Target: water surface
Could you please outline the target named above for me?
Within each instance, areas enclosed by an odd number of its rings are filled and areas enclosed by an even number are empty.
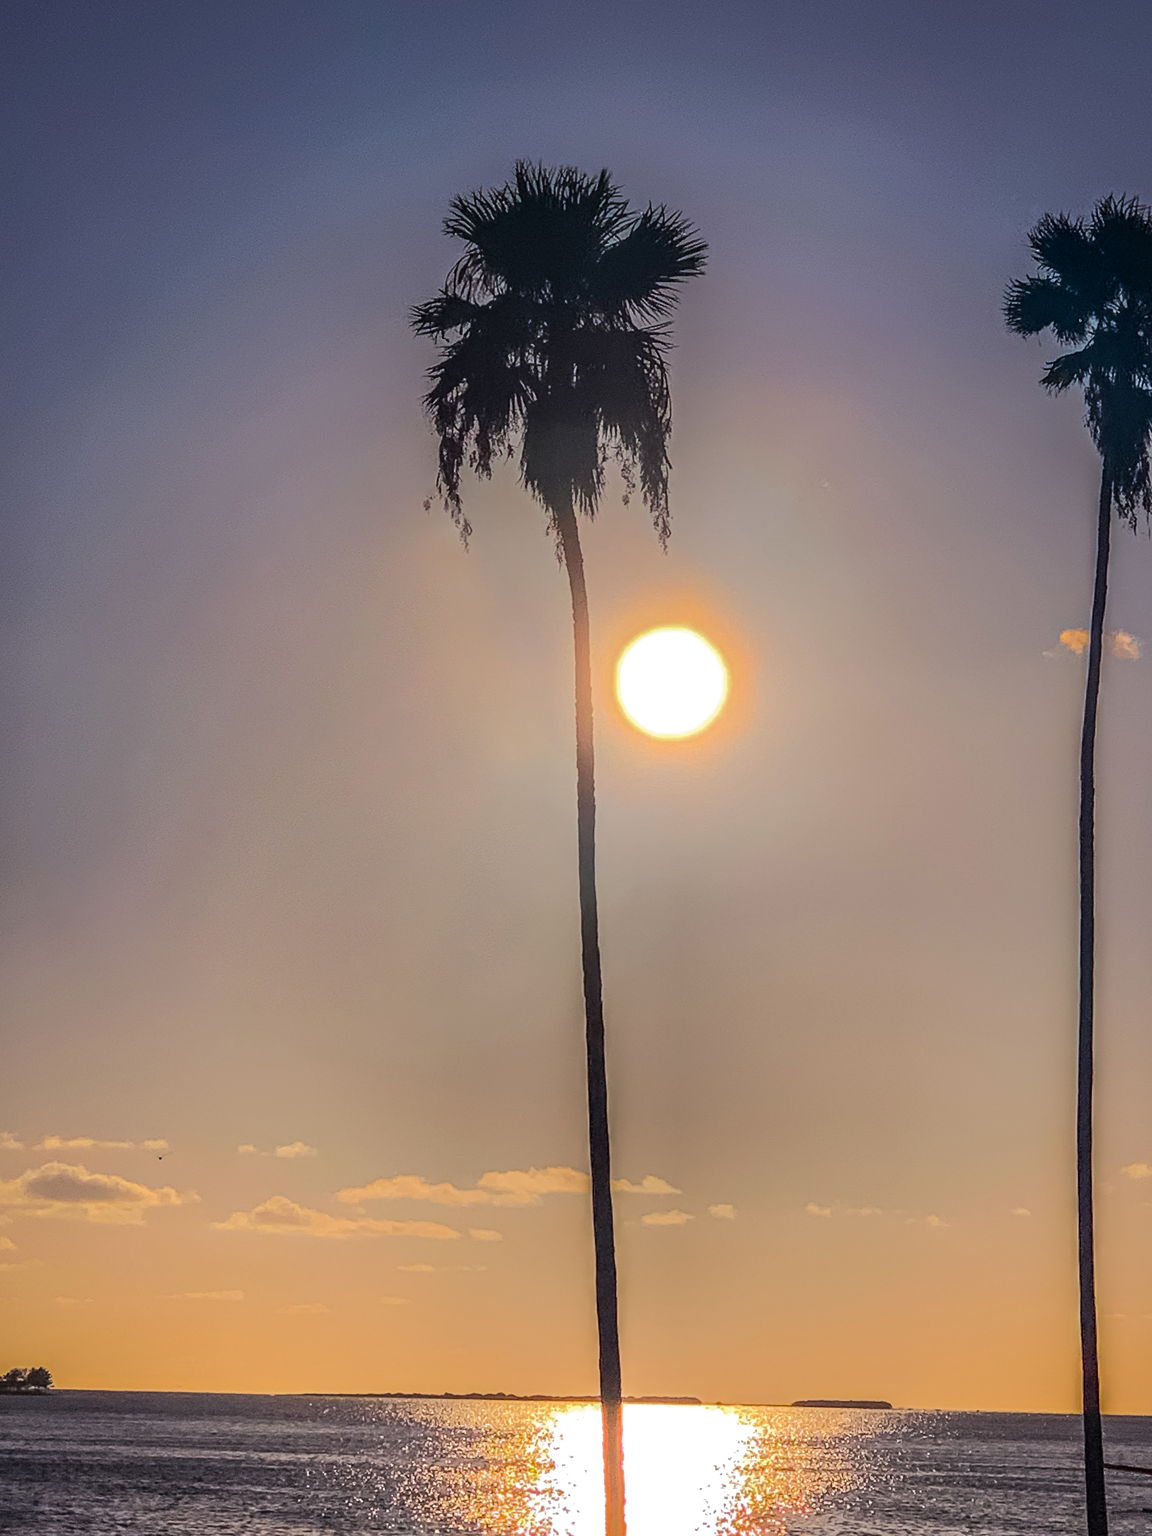
[[[0,1398],[0,1531],[41,1536],[293,1536],[599,1536],[601,1516],[598,1412],[588,1405],[483,1403],[350,1398],[60,1392],[44,1398]],[[1077,1422],[1073,1417],[630,1405],[625,1413],[630,1536],[1073,1536],[1081,1536]],[[1113,1536],[1152,1536],[1152,1478],[1112,1474]],[[1110,1419],[1109,1458],[1152,1466],[1152,1419]]]

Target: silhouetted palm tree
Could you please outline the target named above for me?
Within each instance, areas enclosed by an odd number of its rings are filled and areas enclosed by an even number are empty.
[[[1085,1469],[1089,1536],[1107,1536],[1107,1510],[1101,1422],[1095,1284],[1092,1144],[1095,915],[1094,824],[1095,742],[1109,570],[1111,522],[1114,513],[1134,528],[1152,509],[1149,445],[1152,432],[1152,211],[1132,199],[1109,197],[1098,202],[1090,220],[1045,215],[1028,236],[1039,272],[1009,285],[1003,309],[1010,329],[1026,337],[1050,330],[1058,342],[1073,348],[1046,365],[1042,385],[1056,394],[1076,384],[1083,388],[1086,422],[1101,459],[1095,571],[1080,755],[1079,871],[1080,906],[1077,1143],[1078,1232]]]
[[[412,312],[415,330],[443,344],[425,403],[439,439],[438,490],[465,539],[472,532],[461,505],[460,482],[464,466],[489,477],[494,459],[518,450],[521,482],[543,507],[568,575],[574,630],[578,868],[586,1035],[588,1115],[600,1389],[603,1416],[607,1531],[616,1536],[624,1530],[621,1385],[602,990],[595,875],[595,800],[589,614],[576,513],[595,514],[602,494],[609,452],[621,463],[627,489],[637,481],[661,542],[668,536],[669,394],[666,366],[667,326],[682,281],[702,271],[706,248],[683,217],[660,206],[632,211],[605,170],[597,175],[519,163],[508,185],[455,198],[443,227],[465,247],[439,294]]]

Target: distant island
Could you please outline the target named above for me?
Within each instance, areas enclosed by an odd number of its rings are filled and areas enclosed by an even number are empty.
[[[17,1394],[42,1393],[49,1391],[53,1385],[51,1373],[44,1367],[22,1369],[18,1368],[10,1369],[0,1377],[0,1394],[5,1395]]]
[[[518,1394],[501,1392],[364,1392],[323,1392],[280,1394],[291,1396],[316,1397],[362,1398],[402,1400],[526,1402],[595,1403],[600,1399],[593,1395]],[[688,1396],[648,1396],[624,1397],[623,1402],[642,1404],[662,1404],[701,1405],[701,1398]]]
[[[807,1408],[835,1408],[858,1409],[889,1410],[893,1408],[893,1403],[882,1400],[855,1400],[814,1399],[795,1401],[789,1406]]]

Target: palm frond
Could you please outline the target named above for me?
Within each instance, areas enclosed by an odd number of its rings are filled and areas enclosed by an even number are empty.
[[[544,505],[554,530],[556,511],[568,506],[594,516],[604,484],[604,474],[596,414],[586,403],[569,398],[534,401],[525,413],[520,465],[523,485]]]
[[[1091,310],[1078,293],[1051,277],[1031,276],[1013,281],[1008,286],[1003,303],[1004,316],[1009,329],[1023,336],[1031,336],[1050,328],[1060,342],[1071,343],[1083,340],[1091,318]]]
[[[1094,209],[1090,227],[1091,238],[1104,269],[1111,274],[1118,288],[1131,297],[1152,298],[1152,211],[1135,198],[1110,195],[1099,202]]]
[[[664,329],[628,327],[584,333],[578,340],[576,360],[576,391],[595,413],[605,442],[615,446],[628,483],[638,476],[640,491],[662,543],[669,535],[667,443],[671,428],[671,406],[666,360],[668,341]]]
[[[1083,219],[1072,219],[1064,214],[1043,216],[1029,233],[1029,245],[1042,273],[1052,277],[1090,303],[1105,302],[1107,284],[1098,249]]]
[[[1104,461],[1112,493],[1113,504],[1119,514],[1134,530],[1142,518],[1147,522],[1152,516],[1152,469],[1150,465],[1149,446],[1152,439],[1152,389],[1093,375],[1085,388],[1086,424]]]
[[[416,334],[440,339],[470,323],[480,315],[480,306],[446,286],[439,294],[429,301],[412,307],[410,313],[411,323]]]
[[[593,178],[569,166],[554,171],[520,161],[509,184],[492,191],[473,193],[453,201],[444,231],[470,246],[454,270],[454,277],[468,295],[506,291],[568,297],[575,293],[607,244],[618,237],[627,219],[627,206],[605,170]]]
[[[681,215],[651,205],[638,216],[624,236],[608,247],[598,262],[591,280],[592,300],[608,314],[630,314],[643,321],[662,320],[674,310],[680,283],[704,270],[707,248],[692,225]]]
[[[1047,364],[1041,377],[1042,386],[1051,393],[1059,393],[1076,384],[1084,384],[1090,376],[1093,355],[1090,346],[1076,351],[1064,354],[1054,359]]]

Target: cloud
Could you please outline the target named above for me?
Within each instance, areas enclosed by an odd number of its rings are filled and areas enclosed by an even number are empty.
[[[808,1215],[823,1218],[838,1218],[843,1217],[859,1219],[881,1218],[903,1220],[905,1224],[923,1225],[932,1228],[947,1228],[950,1224],[934,1212],[922,1215],[901,1209],[888,1210],[872,1205],[853,1207],[834,1202],[828,1205],[809,1202],[804,1209]]]
[[[612,1181],[612,1190],[619,1193],[631,1193],[649,1195],[675,1195],[683,1192],[660,1177],[650,1174],[644,1176],[637,1184],[624,1178]]]
[[[570,1167],[551,1166],[520,1170],[490,1171],[483,1174],[473,1188],[461,1188],[449,1182],[431,1182],[419,1175],[401,1175],[377,1179],[366,1185],[341,1189],[335,1197],[344,1204],[359,1204],[371,1201],[413,1200],[449,1206],[525,1206],[538,1204],[544,1196],[554,1194],[585,1194],[589,1187],[588,1175]],[[616,1186],[643,1193],[677,1193],[670,1185],[650,1175],[638,1186],[622,1181]]]
[[[1140,659],[1142,652],[1142,644],[1136,637],[1124,631],[1116,631],[1111,636],[1111,647],[1113,656],[1122,659]]]
[[[24,1143],[17,1139],[11,1132],[5,1131],[0,1131],[0,1151],[15,1151],[24,1150]]]
[[[431,1273],[436,1272],[437,1267],[431,1264],[425,1263],[415,1263],[411,1264],[398,1265],[397,1270],[412,1273]]]
[[[0,1235],[0,1251],[11,1251],[16,1249],[17,1245],[10,1237]]]
[[[244,1290],[234,1290],[196,1291],[169,1294],[164,1299],[175,1301],[217,1302],[231,1303],[242,1302],[245,1298]]]
[[[339,1217],[300,1205],[281,1195],[275,1195],[249,1211],[235,1211],[226,1220],[212,1224],[217,1230],[250,1231],[271,1235],[310,1236],[324,1238],[344,1238],[362,1236],[420,1237],[440,1240],[457,1239],[461,1235],[456,1229],[437,1223],[422,1221],[400,1221]]]
[[[386,1306],[402,1306],[410,1304],[409,1298],[393,1296],[382,1296],[378,1299],[380,1304]]]
[[[1152,1178],[1152,1164],[1145,1162],[1135,1162],[1128,1165],[1123,1166],[1121,1170],[1128,1178],[1135,1180],[1143,1180]]]
[[[1140,659],[1142,652],[1142,645],[1139,639],[1125,631],[1119,630],[1106,633],[1106,640],[1112,655],[1119,659]],[[1066,629],[1059,634],[1059,642],[1066,649],[1077,655],[1081,655],[1087,650],[1089,642],[1089,632],[1085,629]]]
[[[722,1203],[708,1206],[707,1210],[709,1215],[717,1219],[732,1221],[736,1216],[736,1209],[732,1204]]]
[[[199,1196],[192,1192],[179,1192],[170,1186],[152,1187],[113,1175],[91,1172],[81,1165],[49,1162],[36,1169],[30,1169],[14,1180],[0,1181],[0,1207],[26,1211],[37,1216],[72,1216],[96,1222],[117,1223],[135,1223],[141,1221],[146,1210],[158,1206],[172,1206],[198,1202]]]
[[[238,1145],[237,1152],[242,1155],[269,1157],[280,1159],[294,1159],[318,1156],[318,1148],[298,1140],[293,1142],[276,1146],[270,1151],[263,1151],[254,1144],[246,1143]]]
[[[308,1315],[324,1315],[330,1312],[329,1307],[322,1302],[306,1302],[281,1306],[275,1310],[280,1315],[299,1316]]]
[[[468,1236],[474,1240],[482,1242],[498,1242],[503,1240],[503,1234],[492,1229],[468,1228]]]
[[[83,1136],[66,1138],[55,1135],[50,1135],[43,1138],[37,1145],[35,1150],[47,1151],[110,1150],[147,1151],[161,1153],[170,1150],[168,1141],[164,1139],[148,1139],[139,1141],[123,1140],[107,1140]]]
[[[85,1306],[93,1303],[94,1298],[86,1297],[58,1296],[53,1299],[57,1305],[67,1308]]]
[[[566,1166],[550,1166],[542,1169],[495,1171],[485,1173],[478,1181],[478,1187],[494,1193],[494,1204],[536,1204],[542,1196],[549,1194],[584,1194],[589,1188],[589,1175]]]
[[[431,1183],[417,1175],[400,1175],[390,1178],[380,1178],[365,1186],[344,1188],[336,1192],[336,1200],[346,1204],[360,1204],[372,1201],[391,1201],[410,1200],[450,1206],[490,1205],[497,1202],[490,1192],[479,1189],[462,1189],[450,1183]]]
[[[881,1208],[873,1206],[850,1207],[835,1203],[826,1207],[810,1201],[805,1207],[806,1214],[827,1218],[835,1216],[844,1216],[860,1218],[873,1218],[887,1214],[905,1215],[904,1211],[887,1213]]]
[[[1016,1217],[1031,1217],[1032,1213],[1030,1209],[1020,1206],[1011,1209],[1010,1214]]]
[[[668,1211],[658,1212],[651,1212],[642,1216],[641,1223],[647,1226],[682,1226],[695,1218],[691,1215],[676,1208]]]

